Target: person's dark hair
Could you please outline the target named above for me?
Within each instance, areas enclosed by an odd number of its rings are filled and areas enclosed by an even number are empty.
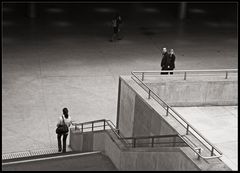
[[[63,108],[63,113],[66,119],[67,117],[68,119],[68,109],[67,108]]]

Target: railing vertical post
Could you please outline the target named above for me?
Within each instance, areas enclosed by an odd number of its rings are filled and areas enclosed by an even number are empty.
[[[104,120],[104,131],[105,129],[105,121],[107,120]]]
[[[83,123],[81,127],[82,131],[83,133]]]
[[[212,145],[211,156],[213,156],[214,148]]]
[[[142,72],[142,82],[144,79],[144,72]]]
[[[173,147],[175,147],[176,141],[176,137],[174,137],[173,140]]]
[[[75,132],[77,129],[77,125],[75,123]]]
[[[148,95],[148,99],[150,99],[150,94],[151,90],[149,88]]]
[[[226,71],[226,74],[225,79],[229,78],[228,77],[228,71]]]
[[[92,122],[92,132],[94,129],[94,122]]]
[[[189,124],[187,124],[187,128],[186,135],[188,135],[189,128]]]
[[[184,80],[186,80],[186,72],[184,72]]]
[[[151,147],[154,147],[154,137],[152,137],[151,143]]]
[[[169,108],[167,105],[166,116],[168,116]]]
[[[197,159],[199,160],[200,158],[201,152],[201,148],[198,149],[199,154]]]
[[[137,147],[136,146],[136,138],[133,138],[133,148]]]

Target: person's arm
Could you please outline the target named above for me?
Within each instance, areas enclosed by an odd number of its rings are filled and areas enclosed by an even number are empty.
[[[62,120],[61,116],[58,120],[57,124],[57,128],[61,123],[61,118]]]
[[[175,60],[176,58],[174,54],[173,59],[173,67],[175,70]]]
[[[73,126],[73,121],[70,116],[69,124],[69,128],[72,124]]]
[[[162,69],[165,65],[165,56],[163,56],[161,63],[161,64]]]

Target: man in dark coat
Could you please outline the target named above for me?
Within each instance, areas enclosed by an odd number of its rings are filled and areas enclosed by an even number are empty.
[[[170,66],[170,62],[169,55],[166,48],[163,48],[162,54],[163,56],[161,63],[161,64],[162,69],[160,70],[169,70]],[[166,72],[161,72],[161,74],[169,74]]]

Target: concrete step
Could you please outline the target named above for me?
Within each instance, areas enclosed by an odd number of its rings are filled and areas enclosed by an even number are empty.
[[[46,171],[80,171],[98,171],[96,170],[104,171],[117,170],[111,160],[106,156],[99,151],[94,152],[82,153],[73,152],[71,151],[72,152],[63,153],[59,153],[37,156],[32,156],[31,158],[25,159],[22,158],[14,161],[13,160],[6,162],[2,163],[2,170],[5,171],[39,171],[37,170]]]

